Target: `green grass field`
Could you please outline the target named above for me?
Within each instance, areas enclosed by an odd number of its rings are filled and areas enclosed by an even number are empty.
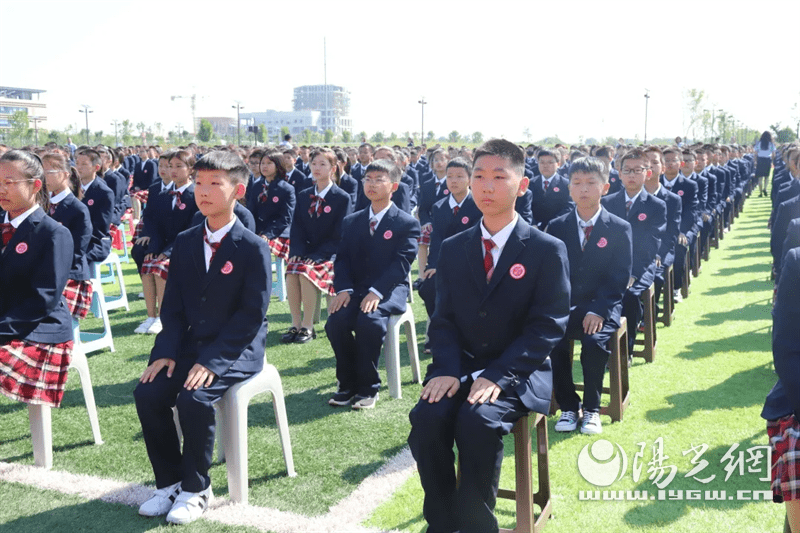
[[[691,297],[678,305],[672,327],[659,326],[658,358],[650,365],[636,358],[630,372],[632,399],[623,422],[613,424],[603,416],[604,434],[594,437],[552,432],[556,417],[549,420],[551,482],[555,516],[545,530],[556,532],[599,530],[692,532],[717,529],[721,523],[736,532],[782,531],[784,507],[765,502],[676,498],[671,501],[579,501],[579,492],[597,489],[582,478],[576,464],[583,447],[602,438],[618,446],[628,456],[627,472],[607,489],[657,492],[650,466],[656,439],[663,438],[664,467],[675,465],[675,477],[664,490],[725,490],[729,496],[740,490],[769,490],[765,466],[744,461],[725,481],[726,451],[737,443],[733,456],[766,443],[765,422],[758,416],[764,399],[775,380],[770,351],[772,285],[768,277],[770,259],[766,223],[770,205],[768,199],[753,197],[693,284]],[[335,388],[334,357],[321,326],[318,339],[304,346],[280,344],[279,337],[289,324],[288,306],[273,299],[269,312],[270,324],[267,359],[278,368],[283,379],[297,478],[287,478],[268,395],[257,397],[249,410],[250,504],[308,516],[320,516],[353,491],[362,480],[403,449],[409,429],[407,415],[419,394],[419,385],[413,384],[403,346],[403,399],[390,399],[385,386],[376,410],[363,412],[330,408],[325,402]],[[99,352],[88,356],[105,445],[94,446],[78,379],[71,374],[62,408],[53,412],[54,469],[141,484],[153,484],[131,393],[146,363],[153,338],[133,334],[133,329],[145,318],[144,301],[135,299],[141,286],[132,263],[126,266],[126,282],[132,310],[111,312],[116,352]],[[162,521],[141,519],[128,507],[37,489],[5,481],[0,468],[0,529],[11,531],[146,531],[163,527]],[[386,530],[424,531],[421,488],[415,474],[373,513],[365,525]],[[0,397],[0,462],[33,464],[26,406]],[[707,445],[703,458],[709,465],[694,477],[716,476],[707,485],[685,475],[692,469],[692,455],[681,452]],[[211,474],[215,495],[227,497],[226,465],[214,464]],[[508,438],[501,486],[513,486],[513,439]],[[187,531],[249,531],[202,519]],[[513,504],[501,501],[497,513],[503,527],[514,524]],[[424,337],[425,311],[418,297],[413,305],[420,344]],[[640,477],[633,481],[634,457],[641,448]],[[89,319],[84,330],[97,326],[97,320]]]

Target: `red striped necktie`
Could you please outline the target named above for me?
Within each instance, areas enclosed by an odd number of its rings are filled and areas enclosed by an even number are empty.
[[[491,252],[494,248],[495,244],[492,239],[482,239],[485,251],[484,258],[484,267],[486,275],[487,284],[490,280],[494,269],[494,262],[493,257]]]
[[[2,232],[2,239],[3,247],[7,246],[14,234],[16,230],[11,223],[0,223],[0,229]]]

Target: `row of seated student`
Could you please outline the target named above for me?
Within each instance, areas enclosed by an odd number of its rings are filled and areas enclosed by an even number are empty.
[[[406,282],[420,233],[419,224],[389,201],[401,185],[397,152],[388,148],[375,151],[378,159],[367,164],[361,182],[362,192],[369,200],[368,208],[349,216],[353,205],[350,195],[338,188],[335,182],[341,177],[340,159],[333,150],[318,149],[309,156],[314,186],[300,192],[290,230],[290,253],[287,283],[294,278],[289,290],[293,319],[300,321],[300,305],[306,306],[300,330],[313,337],[306,321],[316,302],[316,289],[337,295],[328,307],[332,320],[326,328],[337,358],[339,389],[329,402],[333,405],[352,404],[354,408],[374,408],[380,383],[377,377],[377,359],[390,313],[405,307]],[[575,397],[570,369],[562,373],[565,339],[571,335],[583,338],[587,353],[580,355],[587,383],[598,381],[591,368],[600,367],[600,383],[608,355],[600,338],[618,324],[620,313],[625,312],[626,292],[635,290],[634,266],[638,259],[643,264],[640,277],[653,275],[662,236],[666,226],[666,204],[647,192],[646,178],[653,173],[648,155],[636,149],[618,159],[623,190],[606,198],[607,208],[600,202],[609,187],[607,166],[598,158],[572,157],[567,187],[574,205],[545,227],[563,242],[562,275],[567,264],[584,264],[592,254],[607,254],[596,262],[608,266],[609,270],[570,268],[573,301],[568,319],[565,314],[561,333],[544,355],[552,353],[556,396],[562,408],[568,408]],[[236,154],[207,156],[194,163],[191,152],[165,154],[168,167],[162,168],[161,175],[175,181],[178,191],[150,191],[144,226],[151,214],[155,219],[161,210],[169,216],[186,210],[183,196],[166,192],[186,193],[190,174],[197,173],[198,187],[205,187],[199,209],[206,218],[206,270],[214,263],[215,245],[225,251],[224,236],[214,237],[216,227],[232,230],[240,225],[233,216],[238,200],[251,193],[248,203],[270,203],[269,189],[277,177],[280,158],[275,154],[263,155],[259,162],[259,176],[247,188],[237,176],[248,172]],[[143,384],[160,381],[156,402],[136,394],[143,425],[154,424],[144,435],[159,487],[155,502],[141,512],[170,512],[174,522],[203,511],[211,495],[206,476],[201,473],[186,481],[185,494],[176,513],[164,508],[164,500],[174,499],[180,489],[163,481],[175,479],[176,464],[188,460],[202,463],[197,456],[164,458],[164,447],[172,449],[172,434],[167,430],[164,442],[147,435],[161,434],[165,428],[157,426],[144,402],[154,406],[164,404],[164,395],[173,396],[178,392],[164,385],[160,370],[166,367],[170,376],[177,365],[174,359],[163,358],[165,344],[179,352],[179,347],[169,345],[181,336],[172,329],[188,322],[175,316],[175,308],[182,305],[179,293],[201,285],[200,280],[193,285],[184,279],[185,266],[181,267],[179,279],[167,287],[179,287],[166,291],[162,318],[169,317],[174,325],[156,339],[150,366],[141,379]],[[470,173],[470,161],[454,159],[445,164],[446,179],[453,183],[453,196],[441,199],[437,205],[447,204],[447,215],[457,216],[469,193],[463,182],[466,174],[492,184],[492,168],[478,168]],[[493,265],[510,267],[508,276],[502,268],[495,279],[522,279],[530,266],[527,262],[504,266],[504,243],[486,239],[483,262],[490,290]],[[197,390],[203,382],[209,385],[220,372],[198,363],[188,368],[195,359],[183,364],[189,390]],[[595,395],[599,406],[598,387],[587,386],[584,402],[584,431],[600,432],[599,418],[591,407]],[[99,169],[89,150],[78,154],[76,169],[85,189],[93,182],[85,183],[80,167],[89,168],[85,175],[96,176]],[[518,181],[518,187],[510,197],[514,222],[531,224],[514,211],[520,198],[531,192]],[[260,257],[269,265],[269,237],[261,233]],[[246,270],[242,263],[227,261],[220,268],[221,274],[228,276],[234,269]],[[178,402],[192,412],[197,402],[205,403],[209,398],[179,398]],[[215,215],[213,209],[224,201],[229,202],[230,216]],[[499,159],[523,161],[522,152],[516,153],[505,151]],[[210,192],[228,186],[230,194],[225,198],[209,197]],[[379,268],[370,269],[371,261],[360,261],[364,256],[384,259]],[[477,203],[485,219],[491,211],[494,202]],[[173,258],[183,266],[190,260],[188,250],[183,257],[177,252]],[[452,308],[433,312],[432,325],[437,325],[437,316],[452,312]],[[179,310],[195,321],[205,315]],[[353,294],[361,301],[345,312]],[[439,254],[438,261],[453,264],[448,254]],[[270,284],[265,274],[263,283],[268,301]],[[437,354],[436,335],[432,336],[435,366]],[[542,191],[545,195],[551,185],[542,180]],[[483,186],[483,197],[496,186]],[[635,248],[648,257],[634,258]],[[330,273],[343,272],[340,282]],[[172,237],[176,251],[181,238]],[[314,298],[309,298],[303,287],[309,287]],[[292,284],[298,288],[292,304]],[[605,297],[601,303],[596,302],[598,292]],[[633,233],[631,221],[640,229]],[[267,304],[260,304],[264,316]],[[519,180],[524,175],[520,164]],[[570,293],[568,284],[562,294]],[[226,226],[218,224],[225,217]]]
[[[773,261],[773,274],[777,282],[781,274],[784,258],[790,250],[800,245],[800,236],[797,231],[800,224],[800,144],[795,143],[783,146],[775,152],[775,164],[771,186],[771,194],[772,206],[770,228],[770,248]]]

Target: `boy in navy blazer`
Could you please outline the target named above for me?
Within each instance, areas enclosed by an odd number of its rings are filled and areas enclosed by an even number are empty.
[[[544,231],[550,221],[570,211],[573,205],[569,195],[569,180],[557,173],[557,164],[558,159],[555,153],[548,150],[540,150],[537,158],[540,175],[530,182],[529,189],[532,194],[532,216],[540,230]]]
[[[551,384],[549,353],[563,335],[569,312],[568,258],[563,244],[524,222],[514,210],[515,200],[524,192],[528,180],[524,176],[524,152],[513,143],[494,138],[475,150],[471,187],[475,202],[484,215],[481,223],[444,241],[437,265],[437,303],[429,330],[433,360],[428,369],[420,400],[410,414],[412,429],[408,440],[419,471],[425,495],[423,513],[431,533],[460,531],[465,533],[498,531],[497,521],[493,513],[503,455],[503,435],[509,433],[517,420],[531,412],[548,413]],[[454,464],[454,441],[459,451],[461,474],[457,485]]]
[[[253,233],[246,230],[233,214],[235,202],[245,195],[249,169],[235,153],[218,151],[207,154],[195,164],[197,201],[206,218],[205,223],[182,232],[175,242],[161,314],[163,329],[156,338],[148,366],[133,393],[148,454],[154,471],[157,490],[138,510],[144,516],[167,515],[167,522],[182,524],[197,520],[213,498],[208,471],[212,457],[215,427],[214,405],[231,386],[252,376],[263,368],[268,323],[266,317],[272,283],[268,245]],[[173,419],[172,406],[177,407],[184,439],[182,452]]]
[[[81,181],[82,201],[88,207],[93,228],[90,243],[86,255],[90,270],[93,272],[93,263],[105,261],[111,250],[110,228],[113,216],[114,194],[103,179],[97,179],[97,174],[101,167],[101,155],[94,150],[86,149],[79,152],[76,157],[76,170]]]
[[[631,224],[633,249],[631,277],[623,299],[623,313],[627,320],[629,359],[632,355],[636,334],[643,315],[642,293],[654,283],[658,255],[662,237],[666,230],[666,216],[667,210],[665,202],[649,194],[644,188],[644,181],[650,172],[648,156],[638,147],[626,153],[620,161],[620,177],[624,188],[619,192],[602,197],[602,205],[611,213]]]
[[[669,147],[663,151],[665,170],[664,176],[660,179],[663,187],[681,197],[682,207],[680,230],[678,241],[679,248],[676,252],[674,267],[675,287],[675,301],[682,301],[679,288],[683,285],[683,277],[689,274],[688,270],[691,266],[686,264],[685,248],[689,250],[689,258],[691,262],[696,242],[698,213],[700,208],[697,194],[698,186],[695,182],[682,176],[680,170],[683,160],[682,151],[676,147]]]
[[[337,391],[329,401],[332,406],[352,405],[353,410],[375,408],[380,386],[378,363],[390,315],[404,313],[409,292],[408,275],[416,254],[420,232],[418,221],[393,204],[391,197],[400,182],[401,169],[389,160],[379,159],[368,165],[363,179],[365,196],[371,200],[371,206],[345,217],[342,226],[342,237],[338,247],[334,264],[334,289],[337,295],[330,301],[328,318],[325,328],[336,358]]]
[[[603,379],[610,352],[608,343],[615,330],[619,328],[623,297],[630,280],[632,264],[632,234],[630,224],[602,207],[600,198],[608,189],[606,165],[600,160],[590,157],[576,159],[570,166],[570,193],[577,209],[551,221],[546,231],[565,243],[569,257],[571,296],[570,316],[565,336],[552,352],[554,393],[563,414],[555,426],[556,431],[572,431],[577,428],[581,404],[573,380],[569,340],[576,339],[581,341],[581,361],[584,379],[584,388],[582,433],[595,434],[603,432],[599,414]]]

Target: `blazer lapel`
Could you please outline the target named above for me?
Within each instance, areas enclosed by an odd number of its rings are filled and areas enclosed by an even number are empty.
[[[468,265],[477,287],[483,290],[486,288],[486,274],[484,268],[481,235],[481,231],[479,225],[475,225],[471,230],[471,237],[466,241],[465,246],[466,264]]]
[[[44,216],[44,212],[40,209],[39,209],[30,215],[21,223],[8,243],[4,248],[0,257],[6,257],[20,242],[24,242],[35,225],[39,223]]]
[[[201,279],[203,279],[201,291],[205,291],[212,280],[221,273],[221,270],[227,261],[231,258],[238,247],[238,242],[242,236],[242,231],[244,227],[237,218],[236,222],[222,242],[221,246],[214,256],[213,260],[206,275]],[[205,265],[205,261],[203,257],[203,266]],[[233,265],[235,269],[238,265]]]
[[[528,239],[531,230],[519,216],[518,221],[511,233],[499,257],[494,269],[485,297],[486,297],[496,288],[500,281],[508,272],[513,262],[519,255],[525,247],[524,240]]]

